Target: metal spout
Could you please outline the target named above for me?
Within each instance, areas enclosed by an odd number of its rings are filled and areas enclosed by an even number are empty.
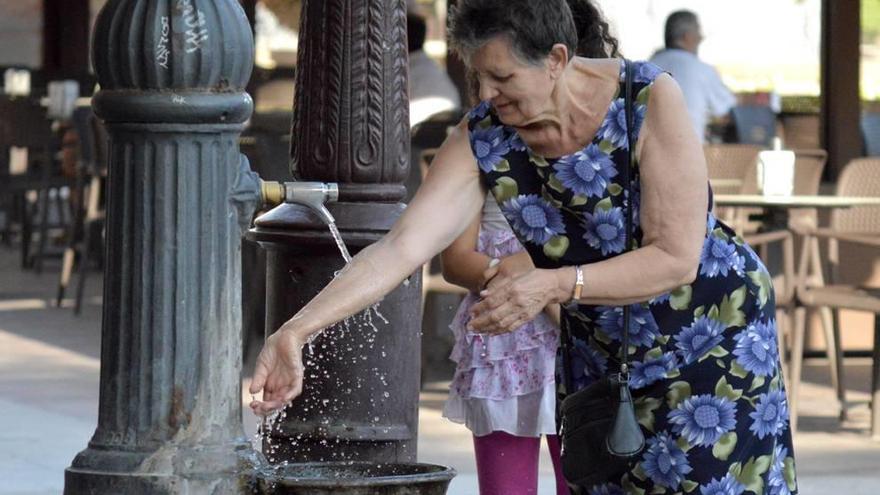
[[[283,183],[271,181],[261,181],[261,188],[264,204],[271,205],[277,205],[283,202],[300,204],[308,207],[318,214],[324,222],[330,225],[335,223],[335,219],[324,204],[331,202],[337,202],[339,195],[338,185],[334,183],[314,182],[287,182]]]

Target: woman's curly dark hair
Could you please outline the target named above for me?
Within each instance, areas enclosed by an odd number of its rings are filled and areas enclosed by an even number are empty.
[[[570,57],[577,55],[592,58],[619,57],[617,40],[611,36],[608,24],[591,0],[461,0],[450,9],[448,34],[451,47],[462,56],[467,56],[491,38],[501,35],[509,37],[513,52],[526,63],[540,64],[555,44],[562,43],[568,47]]]
[[[567,0],[570,9],[577,29],[578,41],[576,51],[576,55],[589,58],[615,58],[620,56],[618,40],[611,35],[609,25],[600,11],[590,0]]]

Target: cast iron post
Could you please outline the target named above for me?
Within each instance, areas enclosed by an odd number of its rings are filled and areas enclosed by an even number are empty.
[[[339,202],[328,205],[349,248],[355,252],[381,238],[404,210],[405,185],[409,164],[406,21],[406,0],[303,0],[299,43],[291,156],[292,173],[298,180],[336,182],[339,187]],[[306,354],[307,369],[303,396],[294,401],[283,418],[265,441],[263,450],[271,461],[369,460],[378,462],[415,461],[416,449],[420,346],[420,273],[413,274],[409,281],[384,298],[378,309],[387,321],[373,314],[376,331],[362,317],[347,327],[338,325],[317,338]],[[307,209],[294,205],[282,205],[258,219],[250,236],[267,249],[267,332],[273,332],[322,288],[344,264],[326,225]]]
[[[236,206],[229,198],[240,167],[238,136],[254,105],[244,90],[253,65],[253,39],[245,14],[236,0],[109,0],[98,17],[93,40],[93,60],[102,90],[93,99],[94,110],[106,123],[110,136],[109,189],[98,426],[87,448],[78,454],[66,472],[65,494],[220,494],[251,493],[246,485],[258,458],[244,434],[241,422],[240,227]]]

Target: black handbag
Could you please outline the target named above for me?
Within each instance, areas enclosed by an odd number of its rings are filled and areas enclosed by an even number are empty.
[[[607,375],[579,391],[572,393],[570,334],[566,319],[562,321],[561,330],[566,396],[561,405],[561,420],[560,435],[562,446],[561,458],[563,474],[573,493],[577,494],[597,484],[601,484],[621,476],[630,469],[631,462],[644,448],[645,438],[637,421],[628,382],[629,378],[628,359],[630,307],[626,304],[623,309],[623,326],[619,359],[620,366],[616,373],[611,364]],[[625,59],[625,113],[629,151],[623,176],[626,186],[628,201],[632,201],[631,173],[635,144],[632,138],[633,111],[631,98],[632,70],[631,62]],[[631,250],[633,214],[631,202],[626,213],[626,251]]]

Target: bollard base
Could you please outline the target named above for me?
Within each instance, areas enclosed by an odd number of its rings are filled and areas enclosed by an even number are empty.
[[[267,464],[264,458],[247,444],[230,446],[224,451],[215,447],[197,451],[189,449],[168,449],[153,453],[145,458],[140,454],[101,450],[89,448],[79,454],[71,466],[65,470],[64,495],[107,495],[111,494],[148,495],[253,494],[256,489],[256,473]],[[141,462],[133,463],[138,458]]]
[[[380,464],[369,462],[331,462],[327,463],[313,463],[291,464],[264,469],[258,475],[259,494],[265,495],[445,495],[449,484],[456,473],[454,469],[438,465],[415,463],[398,463]]]

